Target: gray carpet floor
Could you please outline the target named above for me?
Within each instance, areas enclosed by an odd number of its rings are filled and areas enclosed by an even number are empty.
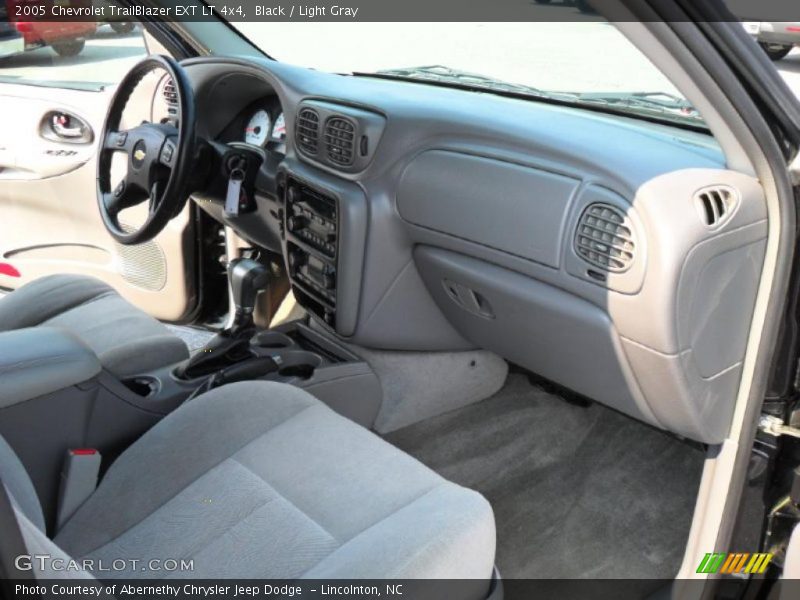
[[[597,404],[580,405],[530,383],[526,375],[512,373],[503,389],[490,399],[390,433],[385,439],[414,456],[446,478],[481,492],[492,504],[497,526],[497,565],[503,578],[672,578],[679,568],[689,530],[704,457],[703,450]]]

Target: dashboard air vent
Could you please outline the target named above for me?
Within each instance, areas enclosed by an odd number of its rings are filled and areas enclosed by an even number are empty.
[[[698,191],[695,195],[695,199],[701,218],[706,226],[713,227],[719,225],[730,215],[736,203],[736,194],[734,190],[726,186],[714,186]]]
[[[308,108],[302,108],[297,116],[296,131],[296,140],[298,147],[308,154],[316,154],[318,150],[319,124],[319,115],[315,110]]]
[[[354,158],[355,134],[355,125],[348,120],[340,117],[332,117],[327,120],[325,127],[325,142],[328,159],[332,162],[344,166],[352,165]]]
[[[606,271],[615,272],[624,272],[630,268],[634,259],[635,245],[633,229],[629,220],[620,209],[606,204],[596,203],[586,208],[579,221],[574,242],[574,247],[577,254],[590,263]]]
[[[178,111],[178,95],[174,83],[171,78],[167,77],[163,85],[162,94],[168,106],[168,111],[170,115],[176,115]]]

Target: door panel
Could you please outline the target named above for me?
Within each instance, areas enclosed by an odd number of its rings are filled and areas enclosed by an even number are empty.
[[[133,303],[159,319],[170,321],[181,320],[192,311],[196,302],[193,228],[188,207],[152,242],[136,246],[121,246],[106,232],[98,210],[95,189],[98,138],[113,91],[112,87],[91,90],[0,82],[0,212],[0,263],[13,267],[0,270],[0,288],[14,289],[37,278],[54,273],[69,273],[89,275],[107,282]],[[125,110],[123,126],[131,126],[150,119],[159,75],[153,74],[140,84]],[[85,73],[95,65],[103,76],[118,80],[137,56],[132,56],[138,42],[142,57],[146,52],[140,38],[126,46],[129,60],[123,65],[117,64],[112,74],[108,61],[91,62],[92,39],[87,43]],[[45,81],[52,72],[48,66],[29,68],[29,59],[20,70],[0,62],[0,81],[10,81],[21,71],[23,80],[29,77]],[[121,223],[135,226],[141,222],[146,211],[146,203],[120,215]],[[92,134],[79,139],[75,130],[83,122]],[[70,117],[56,124],[51,118],[55,114]],[[114,164],[114,170],[121,174],[123,162]],[[35,52],[49,52],[46,47]]]

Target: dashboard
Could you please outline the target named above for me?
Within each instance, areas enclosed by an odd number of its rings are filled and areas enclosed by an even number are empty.
[[[217,196],[199,193],[192,196],[200,207],[253,243],[283,255],[295,297],[323,327],[355,344],[388,350],[447,351],[484,347],[540,375],[648,423],[705,443],[721,442],[729,424],[766,243],[766,208],[762,188],[752,176],[727,169],[721,150],[711,135],[589,110],[419,84],[321,73],[268,60],[201,58],[184,62],[196,91],[199,134],[216,143],[254,148],[265,157],[252,183],[252,208],[232,215]]]

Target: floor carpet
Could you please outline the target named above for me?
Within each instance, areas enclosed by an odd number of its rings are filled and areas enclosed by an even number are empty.
[[[497,526],[497,564],[502,578],[672,578],[679,568],[689,529],[704,458],[703,450],[599,405],[571,401],[530,382],[526,374],[514,373],[501,391],[487,400],[405,428],[387,435],[386,439],[452,481],[479,491],[492,503]]]

